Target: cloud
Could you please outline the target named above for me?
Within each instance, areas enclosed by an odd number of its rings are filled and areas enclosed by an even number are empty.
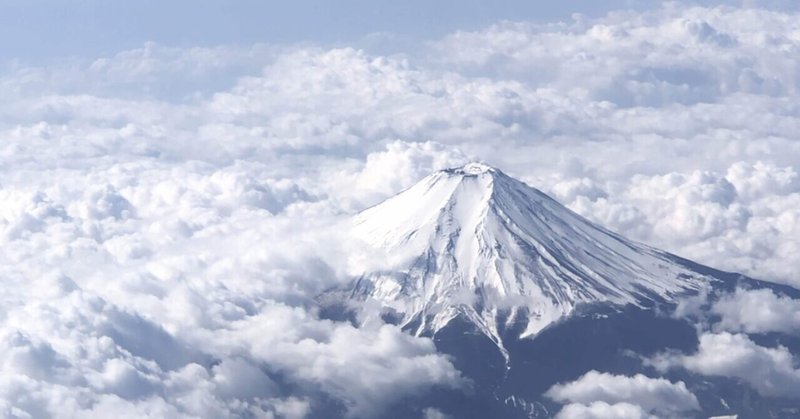
[[[796,397],[800,388],[800,370],[796,368],[792,353],[786,348],[782,346],[771,348],[760,346],[743,334],[733,334],[726,332],[719,333],[706,333],[700,336],[700,344],[696,353],[690,355],[670,353],[662,354],[649,361],[654,366],[663,371],[672,368],[681,367],[701,374],[737,378],[747,383],[763,396]]]
[[[338,192],[332,198],[339,201],[342,206],[348,208],[352,211],[373,205],[411,186],[424,177],[434,171],[462,165],[472,160],[460,151],[432,141],[420,142],[408,142],[397,140],[387,144],[384,150],[378,150],[367,155],[364,165],[355,170],[345,170],[330,176],[332,180],[329,188]]]
[[[798,122],[796,109],[785,106],[798,94],[796,79],[782,48],[796,48],[796,14],[763,8],[687,7],[678,3],[643,12],[615,12],[594,20],[577,15],[572,21],[553,23],[502,22],[480,31],[454,33],[433,44],[439,68],[474,76],[519,81],[528,91],[517,90],[525,101],[529,94],[550,102],[546,110],[534,106],[534,126],[523,131],[516,150],[498,151],[497,158],[539,187],[544,187],[583,215],[632,237],[724,269],[739,271],[762,278],[796,283],[795,275],[786,267],[796,265],[796,202],[798,198],[796,158],[799,151],[788,129]],[[554,162],[575,161],[582,169],[574,174]],[[770,115],[767,125],[752,119],[753,114]],[[715,157],[700,161],[699,154]]]
[[[800,196],[794,184],[795,172],[792,167],[779,167],[759,162],[748,164],[738,162],[733,164],[723,173],[695,171],[687,175],[675,172],[663,175],[635,175],[628,184],[598,185],[596,181],[591,181],[592,191],[567,186],[576,183],[572,180],[558,180],[551,189],[574,210],[594,220],[632,237],[654,244],[661,243],[661,247],[715,267],[742,272],[758,277],[792,283],[796,280],[789,266],[794,263],[794,251],[799,244],[793,235],[799,225],[796,221],[799,215],[794,207]]]
[[[587,405],[575,403],[569,404],[560,410],[556,416],[556,419],[636,419],[653,418],[654,416],[648,414],[638,405],[627,403],[619,403],[611,404],[601,401],[597,401]]]
[[[313,406],[307,398],[323,393],[343,402],[350,416],[369,418],[396,399],[426,391],[430,386],[461,387],[466,384],[459,373],[445,357],[438,354],[430,340],[408,335],[388,324],[371,330],[316,319],[303,308],[274,304],[252,309],[255,313],[238,312],[230,301],[226,312],[217,313],[216,303],[210,301],[208,319],[194,315],[204,301],[193,295],[194,301],[182,301],[172,292],[167,297],[185,317],[172,320],[199,324],[196,332],[171,334],[146,319],[123,312],[101,299],[79,289],[67,278],[48,278],[62,289],[45,296],[28,295],[15,304],[4,304],[4,330],[0,340],[6,359],[0,366],[4,377],[0,385],[0,396],[18,411],[37,417],[90,415],[113,411],[135,415],[144,412],[175,417],[234,417],[247,414],[305,415]],[[218,316],[229,319],[218,328],[214,317]],[[294,387],[291,398],[285,393],[288,382]],[[54,290],[53,283],[44,289]]]
[[[181,102],[230,87],[233,79],[258,70],[273,60],[281,48],[274,45],[258,44],[241,46],[231,45],[208,47],[201,46],[182,48],[148,42],[140,47],[121,51],[105,57],[79,57],[61,58],[57,65],[30,67],[16,61],[7,67],[6,73],[0,81],[5,98],[22,99],[37,95],[51,94],[68,95],[78,93],[125,98],[147,97]]]
[[[712,304],[711,312],[721,317],[720,321],[714,327],[716,329],[734,332],[759,333],[777,332],[793,334],[800,332],[800,300],[795,300],[787,296],[778,295],[769,289],[751,290],[737,289],[734,293],[723,296]]]
[[[0,208],[2,276],[5,285],[0,294],[0,343],[8,357],[1,364],[0,398],[11,415],[40,417],[105,415],[169,417],[234,417],[247,416],[304,417],[325,398],[355,417],[375,415],[394,401],[435,387],[462,388],[466,383],[447,358],[437,353],[430,339],[408,336],[392,325],[366,330],[317,318],[314,296],[344,279],[337,274],[324,226],[330,225],[331,216],[318,209],[318,198],[287,178],[269,176],[263,164],[237,163],[220,168],[205,164],[140,161],[61,171],[57,186],[20,181],[1,189],[6,198]]]
[[[438,410],[434,408],[427,408],[423,409],[423,415],[424,419],[446,419],[450,417],[450,416],[445,414]]]
[[[674,416],[680,413],[699,409],[699,404],[695,396],[688,390],[683,382],[674,383],[662,378],[652,378],[639,374],[632,377],[591,371],[574,381],[564,384],[558,384],[550,388],[545,394],[549,398],[561,402],[568,402],[572,404],[564,408],[559,417],[578,417],[582,414],[598,417],[609,417],[616,414],[626,417],[644,417],[643,413],[648,412]]]
[[[760,65],[765,60],[785,63],[786,58],[777,56],[780,47],[793,44],[794,40],[785,30],[796,26],[791,14],[761,9],[688,7],[677,3],[643,12],[625,11],[613,12],[600,19],[590,19],[577,15],[570,21],[553,24],[537,24],[521,22],[504,22],[478,32],[457,32],[436,44],[440,60],[451,66],[482,73],[492,72],[517,78],[524,77],[537,84],[555,86],[564,90],[585,88],[598,98],[627,106],[707,102],[713,101],[733,90],[750,89],[765,93],[773,93],[772,88],[794,86],[794,80],[777,68],[767,68]],[[736,58],[749,52],[755,53],[748,60],[737,62]],[[603,66],[598,64],[606,57],[615,57],[615,61]],[[767,33],[772,37],[758,37]]]
[[[359,329],[349,326],[336,327],[327,342],[305,339],[288,346],[253,348],[256,355],[267,359],[291,376],[303,381],[319,384],[324,391],[343,400],[351,415],[362,417],[373,417],[380,414],[382,408],[392,401],[422,393],[432,386],[440,386],[452,388],[462,388],[467,384],[459,373],[445,357],[437,354],[431,340],[411,337],[394,326],[384,325],[374,331]]]

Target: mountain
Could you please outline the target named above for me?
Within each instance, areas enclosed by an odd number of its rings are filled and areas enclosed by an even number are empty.
[[[336,226],[352,239],[348,253],[355,276],[349,284],[320,295],[320,317],[366,324],[379,315],[381,320],[397,324],[410,333],[431,337],[435,345],[471,383],[469,390],[436,389],[408,398],[380,414],[384,418],[426,417],[426,408],[457,418],[554,418],[564,406],[545,395],[555,384],[572,382],[591,370],[631,377],[637,374],[683,382],[699,402],[699,410],[681,413],[682,417],[701,418],[734,414],[741,418],[796,418],[800,412],[795,399],[765,396],[743,381],[731,377],[706,375],[683,369],[657,371],[647,360],[664,353],[696,353],[700,344],[702,318],[719,317],[709,309],[715,301],[737,289],[769,289],[777,294],[800,300],[800,290],[723,272],[627,239],[605,229],[576,214],[538,190],[485,164],[473,163],[431,174],[410,188]],[[800,351],[800,337],[779,333],[748,334],[761,345],[787,348],[794,353]],[[686,295],[702,314],[676,315],[676,308]],[[327,406],[315,418],[330,417]]]
[[[402,325],[417,334],[435,334],[459,317],[469,321],[503,350],[502,330],[522,321],[525,325],[520,337],[531,337],[552,323],[574,312],[578,306],[604,303],[619,307],[630,305],[642,307],[697,291],[714,279],[677,262],[675,256],[624,238],[593,223],[568,209],[540,191],[485,164],[470,163],[461,167],[436,172],[399,194],[356,215],[347,225],[355,239],[364,243],[381,262],[378,268],[365,268],[352,288],[351,298],[362,301],[376,301]]]

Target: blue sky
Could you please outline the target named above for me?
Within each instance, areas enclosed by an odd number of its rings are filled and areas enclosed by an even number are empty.
[[[424,1],[348,0],[334,2],[321,0],[302,0],[287,2],[246,0],[234,1],[186,0],[164,1],[124,1],[82,0],[78,1],[4,0],[0,4],[0,60],[17,58],[29,63],[72,56],[102,56],[154,42],[172,46],[210,46],[229,44],[314,42],[324,44],[356,42],[371,33],[388,32],[407,42],[434,38],[456,30],[474,30],[500,20],[547,22],[568,19],[573,12],[593,17],[618,9],[644,9],[652,7],[656,2],[633,0],[584,1],[570,0],[556,2],[508,0],[487,1],[465,0]],[[767,0],[758,4],[771,3],[772,7],[797,8],[796,4],[787,0]],[[738,1],[704,1],[694,2],[700,4],[743,3]]]

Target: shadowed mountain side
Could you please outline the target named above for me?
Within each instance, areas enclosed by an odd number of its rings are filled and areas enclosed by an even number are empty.
[[[438,350],[451,356],[452,361],[473,384],[469,391],[437,390],[423,396],[407,399],[393,407],[383,416],[394,418],[421,417],[423,409],[432,407],[445,414],[459,418],[553,418],[562,406],[543,394],[555,384],[573,381],[591,370],[629,376],[640,373],[650,377],[664,377],[674,382],[684,381],[689,391],[697,395],[701,410],[685,413],[683,417],[694,418],[736,414],[741,418],[795,418],[798,413],[796,400],[762,396],[745,383],[731,378],[699,375],[679,368],[663,374],[644,363],[643,359],[668,350],[692,353],[698,349],[698,337],[694,324],[688,320],[672,318],[667,314],[674,306],[665,305],[649,309],[629,306],[619,310],[597,307],[588,308],[552,325],[533,338],[519,338],[514,335],[524,324],[508,330],[503,337],[509,357],[508,369],[499,349],[467,320],[455,319],[433,337]]]

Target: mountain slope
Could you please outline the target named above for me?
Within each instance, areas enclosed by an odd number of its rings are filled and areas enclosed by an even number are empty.
[[[438,332],[457,316],[465,317],[502,348],[500,329],[525,318],[527,325],[521,336],[534,335],[553,322],[571,313],[581,304],[603,303],[642,306],[654,301],[672,301],[677,296],[699,290],[710,278],[676,262],[674,256],[621,237],[594,224],[564,207],[543,193],[491,167],[478,163],[471,163],[462,167],[435,172],[405,191],[355,216],[348,222],[351,236],[365,245],[380,263],[378,268],[364,268],[350,295],[357,300],[378,302],[396,315],[401,323],[419,334]]]

